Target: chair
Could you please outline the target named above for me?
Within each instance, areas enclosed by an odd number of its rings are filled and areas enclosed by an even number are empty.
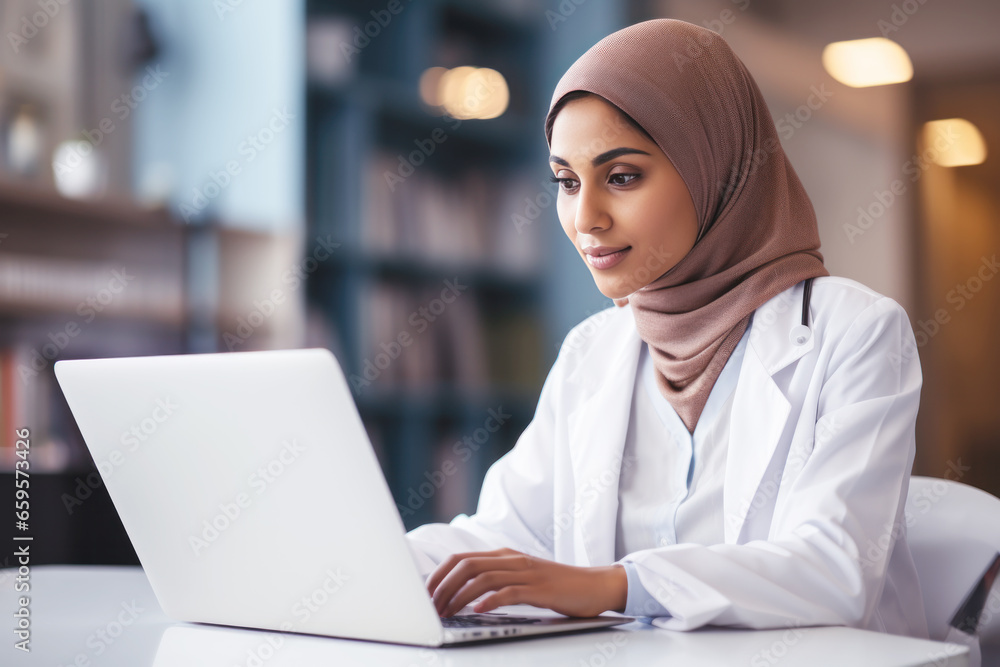
[[[905,508],[908,543],[918,574],[931,640],[963,641],[967,639],[950,626],[953,618],[975,589],[980,586],[979,595],[975,596],[963,611],[962,618],[974,620],[979,613],[978,638],[981,646],[1000,645],[1000,587],[989,590],[996,574],[995,560],[1000,549],[1000,499],[974,487],[954,481],[937,478],[912,476]],[[979,646],[969,646],[977,654]],[[983,581],[988,568],[991,574]]]

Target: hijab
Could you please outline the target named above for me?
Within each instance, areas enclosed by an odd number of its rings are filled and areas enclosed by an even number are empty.
[[[656,19],[641,22],[608,35],[583,54],[557,82],[546,120],[546,140],[551,149],[552,108],[569,91],[580,90],[597,94],[630,116],[647,131],[678,171],[691,195],[700,225],[694,246],[675,266],[628,297],[640,338],[648,345],[659,389],[692,434],[716,379],[746,330],[756,308],[806,278],[830,275],[824,266],[816,218],[811,202],[779,143],[776,128],[758,86],[743,63],[716,32],[676,19]]]

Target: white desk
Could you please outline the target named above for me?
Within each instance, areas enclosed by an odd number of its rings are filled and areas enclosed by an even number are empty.
[[[40,566],[31,568],[31,653],[14,650],[12,610],[16,610],[14,570],[0,570],[0,608],[7,627],[0,634],[4,644],[0,651],[0,665],[139,667],[180,667],[215,666],[276,667],[297,665],[375,665],[420,667],[476,665],[529,665],[591,667],[614,665],[681,665],[822,666],[967,666],[967,647],[838,627],[821,627],[765,631],[706,629],[694,632],[672,632],[636,622],[606,630],[453,648],[431,649],[174,622],[163,615],[140,567]]]

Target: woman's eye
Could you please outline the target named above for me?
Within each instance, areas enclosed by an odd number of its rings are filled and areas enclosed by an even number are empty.
[[[639,174],[631,173],[617,173],[611,175],[609,179],[611,182],[617,185],[627,185],[639,177]]]
[[[616,173],[608,177],[609,183],[618,186],[627,186],[640,177],[640,174],[634,173]],[[559,185],[560,190],[567,192],[574,191],[579,185],[577,180],[572,178],[560,178],[553,175],[549,177],[550,181]]]
[[[560,189],[564,191],[568,191],[572,190],[576,180],[569,178],[561,178],[554,176],[550,176],[550,181],[558,184]]]

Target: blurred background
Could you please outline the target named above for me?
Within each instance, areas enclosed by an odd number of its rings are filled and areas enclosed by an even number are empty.
[[[575,59],[602,37],[631,23],[661,16],[684,19],[720,32],[751,70],[767,99],[784,148],[815,204],[827,267],[898,300],[911,316],[924,376],[914,474],[953,478],[1000,495],[999,355],[994,344],[1000,329],[999,229],[1000,5],[988,0],[794,2],[790,0],[420,0],[243,2],[238,0],[96,0],[89,2],[3,0],[0,11],[0,464],[4,497],[13,497],[16,429],[31,429],[33,563],[133,563],[138,562],[51,372],[56,359],[326,346],[340,359],[407,528],[474,511],[483,474],[529,423],[545,376],[569,328],[612,303],[601,295],[557,223],[542,124],[556,80]]]

